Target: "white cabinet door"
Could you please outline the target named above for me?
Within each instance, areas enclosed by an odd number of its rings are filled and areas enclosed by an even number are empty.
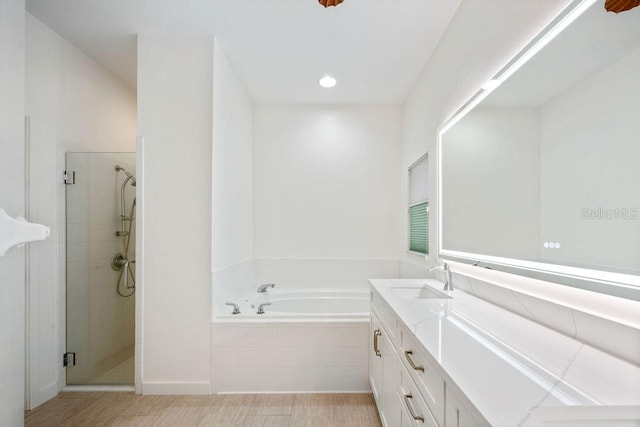
[[[380,342],[383,334],[381,325],[376,316],[372,312],[371,316],[370,329],[370,341],[369,364],[369,376],[371,388],[377,405],[378,405],[379,412],[382,412],[382,397],[383,375],[383,365],[382,354],[380,350]]]
[[[397,396],[400,380],[400,361],[384,327],[376,315],[372,313],[371,320],[370,365],[370,382],[373,394],[377,404],[380,417],[385,427],[401,427],[401,420],[400,420],[402,408]]]
[[[383,332],[383,338],[380,342],[383,364],[383,384],[382,401],[385,425],[387,427],[395,427],[401,425],[401,419],[402,408],[401,403],[398,398],[398,391],[400,387],[401,368],[401,363],[395,350],[391,342]]]

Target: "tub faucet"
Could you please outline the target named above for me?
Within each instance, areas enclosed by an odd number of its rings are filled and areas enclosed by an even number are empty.
[[[269,302],[265,303],[263,303],[258,306],[257,314],[264,314],[265,312],[263,307],[266,306],[271,305],[271,303]]]
[[[258,293],[264,293],[266,292],[268,288],[275,288],[275,283],[266,283],[268,284],[264,284],[258,287],[257,292]]]
[[[239,306],[237,304],[230,302],[225,302],[225,305],[232,306],[233,306],[233,309],[232,314],[240,314]]]
[[[442,266],[437,265],[429,269],[429,273],[435,270],[442,271],[444,274],[444,286],[443,290],[446,291],[453,291],[452,274],[449,266],[446,262],[441,265]]]

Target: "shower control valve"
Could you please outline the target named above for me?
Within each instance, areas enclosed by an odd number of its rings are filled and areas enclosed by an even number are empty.
[[[128,261],[125,257],[125,256],[120,253],[118,253],[113,256],[111,263],[111,267],[114,271],[118,271],[122,270],[123,266],[128,263]]]

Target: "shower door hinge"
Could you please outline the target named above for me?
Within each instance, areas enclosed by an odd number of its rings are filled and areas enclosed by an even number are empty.
[[[75,171],[69,171],[65,170],[63,173],[63,180],[64,184],[69,185],[75,184]]]
[[[74,352],[68,352],[63,355],[63,367],[74,366],[76,365],[76,353]]]

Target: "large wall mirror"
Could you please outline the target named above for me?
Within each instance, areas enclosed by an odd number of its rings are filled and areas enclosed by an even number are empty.
[[[640,112],[640,7],[618,15],[604,11],[604,1],[575,1],[450,119],[440,129],[439,139],[440,256],[465,261],[619,296],[640,300]]]

